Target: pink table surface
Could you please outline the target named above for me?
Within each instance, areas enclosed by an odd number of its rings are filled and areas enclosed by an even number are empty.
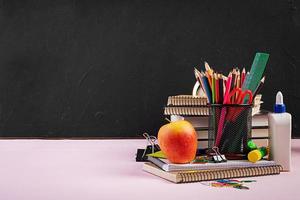
[[[255,177],[256,183],[249,183],[250,190],[239,190],[231,188],[213,188],[200,183],[174,184],[142,171],[142,163],[135,163],[135,153],[137,148],[142,148],[145,144],[145,140],[0,140],[0,200],[53,200],[64,199],[78,200],[141,199],[145,200],[164,199],[180,199],[197,200],[206,199],[210,200],[215,199],[239,199],[243,200],[268,199],[300,199],[300,140],[292,140],[292,159],[293,170],[289,173],[285,173],[275,176]]]

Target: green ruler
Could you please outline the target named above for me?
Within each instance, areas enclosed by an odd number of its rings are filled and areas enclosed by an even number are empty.
[[[252,64],[250,72],[243,84],[242,89],[243,91],[247,90],[251,90],[253,94],[258,85],[261,79],[267,63],[269,56],[269,54],[265,53],[256,53],[255,57]],[[248,97],[247,99],[246,97],[244,103],[248,101]]]

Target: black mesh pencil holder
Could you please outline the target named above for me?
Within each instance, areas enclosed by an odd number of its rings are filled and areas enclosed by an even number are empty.
[[[252,115],[252,105],[245,104],[239,105],[229,105],[212,104],[210,107],[209,125],[208,134],[208,148],[218,147],[221,154],[243,154],[247,153],[247,140],[251,137]]]

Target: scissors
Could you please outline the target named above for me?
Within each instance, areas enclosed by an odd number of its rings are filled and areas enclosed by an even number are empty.
[[[228,99],[229,103],[234,104],[243,104],[244,101],[246,96],[248,95],[249,97],[247,104],[250,104],[252,102],[253,96],[252,92],[251,90],[247,90],[243,91],[242,90],[241,88],[236,88],[230,92],[228,96]]]

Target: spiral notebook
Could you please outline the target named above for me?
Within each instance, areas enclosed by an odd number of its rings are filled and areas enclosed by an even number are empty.
[[[147,172],[175,183],[181,183],[196,182],[212,180],[232,178],[248,177],[259,176],[273,175],[280,174],[281,169],[283,168],[279,165],[268,166],[260,167],[236,168],[217,170],[210,170],[188,171],[184,171],[168,172],[163,170],[156,166],[152,163],[143,163],[143,170]]]

